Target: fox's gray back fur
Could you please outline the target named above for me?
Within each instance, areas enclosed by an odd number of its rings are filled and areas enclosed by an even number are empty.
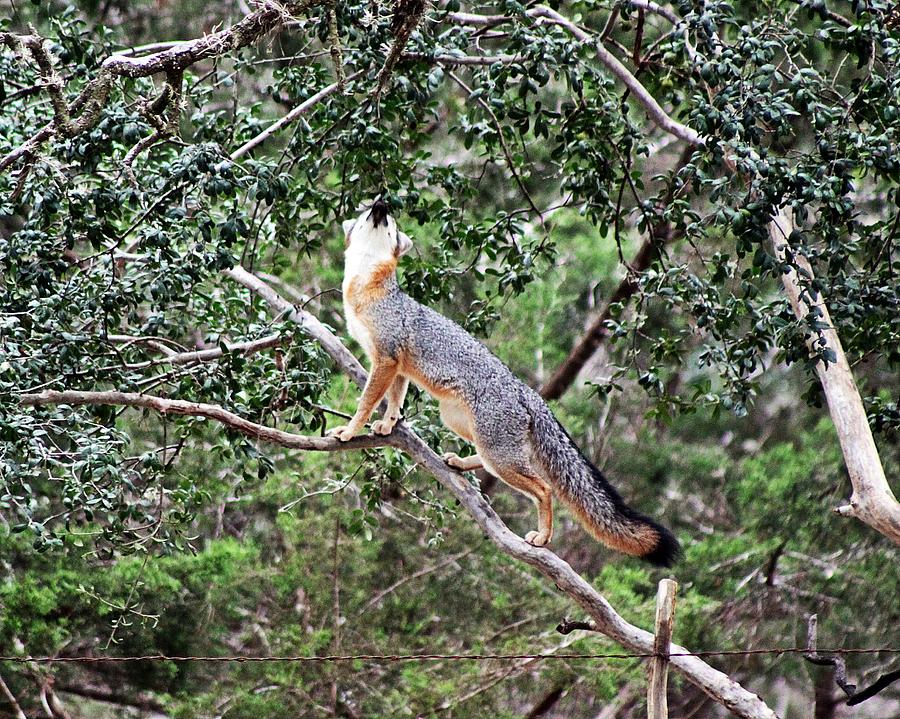
[[[372,303],[366,314],[376,329],[374,335],[379,352],[394,359],[402,355],[417,365],[416,370],[432,384],[459,396],[472,413],[477,448],[487,467],[502,465],[531,473],[537,467],[541,476],[572,509],[590,532],[604,543],[662,566],[670,566],[680,553],[678,542],[668,530],[627,506],[599,470],[585,457],[540,396],[514,376],[505,364],[456,323],[417,302],[401,291],[395,279],[389,279],[385,296]]]

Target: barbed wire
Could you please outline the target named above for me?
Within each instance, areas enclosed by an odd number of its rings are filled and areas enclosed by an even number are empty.
[[[259,656],[247,655],[203,656],[154,654],[150,655],[117,656],[113,655],[81,656],[0,656],[0,662],[49,664],[58,663],[124,663],[148,661],[234,663],[297,662],[306,663],[350,662],[354,661],[383,662],[387,663],[425,661],[503,661],[534,660],[641,659],[656,658],[658,654],[650,653],[575,653],[519,654],[366,654],[310,656],[300,655],[269,655]],[[737,650],[715,650],[691,652],[674,652],[663,656],[672,657],[699,657],[805,654],[811,651],[808,647],[783,647],[776,648]],[[888,653],[900,655],[900,648],[888,647],[867,648],[839,648],[814,650],[821,654],[843,655]]]

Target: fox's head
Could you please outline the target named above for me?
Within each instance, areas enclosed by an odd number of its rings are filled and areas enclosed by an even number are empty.
[[[369,254],[399,257],[409,251],[413,243],[406,234],[400,231],[393,217],[389,215],[387,205],[381,197],[356,218],[347,220],[342,223],[345,239],[345,252],[358,251]]]

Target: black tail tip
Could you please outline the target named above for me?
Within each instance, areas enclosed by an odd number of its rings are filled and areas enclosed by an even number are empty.
[[[670,567],[674,565],[681,556],[682,552],[680,544],[673,534],[667,529],[659,525],[653,525],[658,534],[658,541],[653,550],[641,557],[643,559],[656,566],[663,567]]]

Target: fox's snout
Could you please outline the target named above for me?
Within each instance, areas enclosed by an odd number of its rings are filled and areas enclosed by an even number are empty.
[[[377,227],[383,223],[387,227],[388,208],[387,205],[383,199],[379,198],[372,206],[369,216],[369,220],[373,223],[373,227]]]

